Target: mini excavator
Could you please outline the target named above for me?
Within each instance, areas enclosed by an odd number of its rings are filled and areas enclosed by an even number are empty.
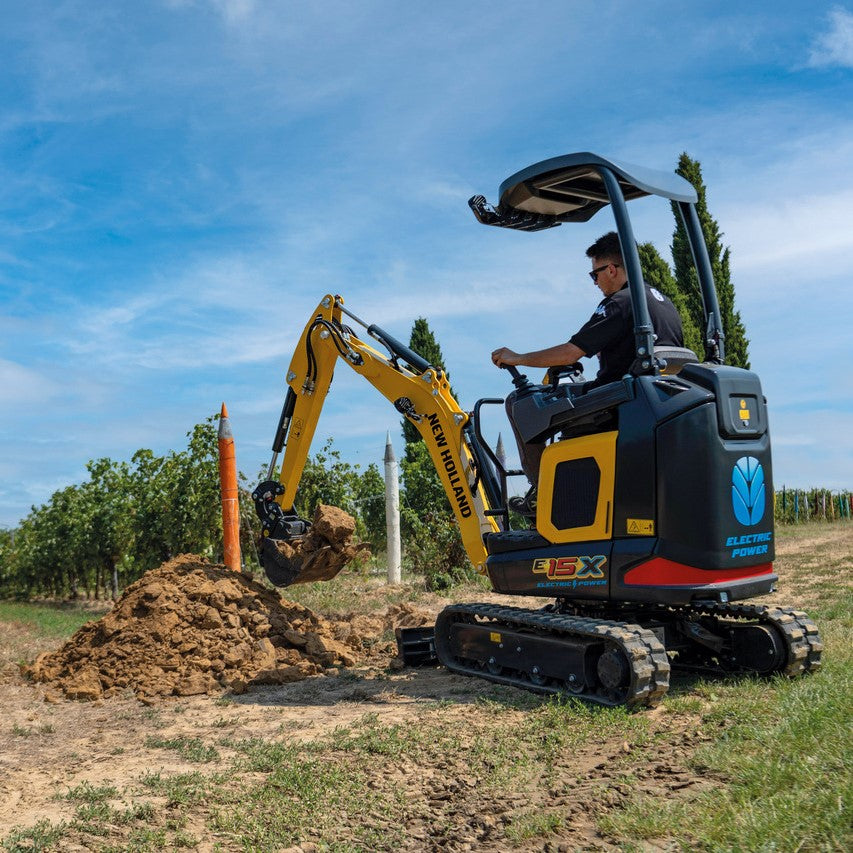
[[[283,545],[305,536],[311,524],[293,513],[295,496],[317,421],[339,358],[376,388],[421,434],[455,513],[468,558],[500,594],[555,598],[541,610],[476,602],[448,606],[439,614],[433,631],[398,637],[404,660],[413,663],[434,657],[449,670],[539,692],[564,694],[607,705],[655,705],[668,689],[671,667],[690,671],[794,676],[818,670],[823,646],[816,626],[800,609],[745,603],[775,589],[772,467],[766,401],[755,373],[724,364],[724,336],[716,291],[692,185],[677,174],[648,170],[589,153],[574,153],[533,164],[502,182],[496,207],[477,195],[468,202],[479,223],[531,232],[587,220],[609,204],[614,216],[628,277],[634,319],[635,361],[622,379],[578,394],[576,384],[552,369],[542,385],[509,368],[516,391],[512,418],[525,441],[547,442],[542,458],[535,521],[530,529],[513,529],[506,480],[523,472],[507,470],[481,432],[481,411],[504,400],[483,398],[468,413],[453,399],[446,374],[383,330],[356,317],[337,295],[324,295],[304,329],[286,375],[287,388],[267,477],[252,494],[263,527],[262,564],[273,585],[299,583],[301,562]],[[703,358],[684,348],[656,348],[627,201],[651,195],[669,200],[680,212],[693,254],[705,310],[706,328]],[[274,478],[277,458],[284,449],[279,479]]]

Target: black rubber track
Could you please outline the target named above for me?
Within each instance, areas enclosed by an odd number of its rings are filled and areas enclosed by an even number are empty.
[[[669,684],[670,665],[664,646],[652,631],[630,623],[519,608],[474,603],[449,606],[440,613],[435,626],[435,647],[440,662],[452,671],[518,687],[535,692],[572,696],[605,705],[655,706],[667,691]],[[563,636],[598,643],[605,642],[621,651],[631,671],[625,690],[617,696],[601,686],[575,689],[555,682],[539,683],[531,671],[536,662],[531,660],[530,667],[523,671],[492,673],[479,661],[465,659],[450,646],[450,627],[455,623],[477,624],[508,631],[521,629],[557,639]]]
[[[698,616],[714,620],[717,633],[724,635],[726,622],[750,622],[772,626],[785,643],[785,659],[772,671],[763,675],[781,674],[791,678],[820,670],[823,645],[816,625],[805,612],[791,608],[762,605],[713,603],[709,602],[677,607],[629,604],[608,606],[606,616],[617,619],[621,617],[641,623],[655,622],[669,623]],[[672,661],[673,669],[687,672],[729,674],[736,672],[754,672],[748,668],[735,666],[730,661],[723,665],[716,659],[714,652],[696,645],[693,650],[705,659],[700,663],[680,660],[677,655]],[[585,602],[570,602],[573,613],[582,616],[593,615],[585,610]],[[601,616],[600,611],[591,611]]]
[[[794,677],[819,670],[821,666],[821,656],[823,645],[816,625],[805,612],[789,608],[758,605],[717,604],[692,605],[689,611],[725,620],[757,622],[773,626],[783,637],[787,651],[787,659],[778,671],[785,676]]]

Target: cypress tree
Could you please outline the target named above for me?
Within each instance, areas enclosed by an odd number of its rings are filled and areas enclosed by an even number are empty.
[[[656,288],[670,299],[678,311],[682,321],[685,347],[694,351],[701,358],[704,352],[702,341],[703,337],[696,325],[685,295],[679,287],[668,264],[650,241],[638,245],[639,254],[644,278],[649,285]]]
[[[735,308],[735,292],[730,273],[730,249],[722,246],[722,231],[707,209],[706,192],[699,162],[682,152],[676,172],[690,182],[697,191],[698,199],[696,209],[707,247],[717,291],[725,340],[726,364],[749,369],[748,341],[739,312]],[[672,250],[675,268],[675,278],[679,288],[685,295],[687,307],[695,325],[701,332],[704,339],[705,325],[701,292],[685,228],[675,203],[672,204],[676,222]],[[699,351],[700,357],[704,351],[703,346]]]

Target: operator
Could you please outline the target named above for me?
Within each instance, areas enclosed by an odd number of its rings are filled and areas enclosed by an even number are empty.
[[[492,352],[492,362],[498,366],[508,365],[550,368],[577,363],[582,357],[599,356],[599,369],[594,380],[583,385],[581,392],[618,380],[628,372],[635,359],[633,309],[618,234],[611,231],[601,237],[587,249],[586,254],[593,264],[589,274],[604,296],[591,317],[567,342],[527,353],[518,353],[506,347],[500,347]],[[670,300],[659,291],[646,284],[647,303],[657,345],[683,347],[682,323],[677,310]],[[510,500],[510,507],[526,516],[535,516],[535,503],[540,463],[545,443],[526,444],[522,441],[512,421],[511,411],[515,396],[515,391],[507,397],[506,407],[519,449],[521,465],[531,484],[531,488],[523,498],[517,497]]]

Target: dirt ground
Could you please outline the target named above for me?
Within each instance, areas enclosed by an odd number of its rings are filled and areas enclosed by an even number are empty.
[[[196,771],[199,767],[174,752],[152,751],[149,739],[187,737],[215,743],[225,729],[231,739],[288,737],[312,740],[375,715],[383,725],[436,723],[447,729],[489,726],[489,708],[483,699],[504,703],[502,721],[522,725],[526,710],[505,699],[520,692],[452,674],[440,668],[401,669],[391,666],[395,650],[387,640],[389,623],[377,620],[371,654],[355,655],[347,667],[332,659],[299,680],[281,684],[248,683],[237,694],[228,691],[228,678],[195,695],[159,696],[128,686],[91,701],[72,701],[54,684],[37,684],[21,675],[16,660],[35,660],[40,652],[56,650],[56,644],[33,641],[20,626],[2,624],[0,655],[0,842],[12,827],[30,827],[43,820],[54,822],[71,819],[75,805],[56,796],[82,783],[132,790],[144,773],[159,770],[168,773]],[[688,762],[701,740],[690,714],[663,706],[645,712],[650,737],[655,741],[654,761],[645,754],[632,759],[632,744],[591,739],[552,769],[548,789],[538,793],[550,803],[564,802],[570,818],[561,831],[544,843],[541,838],[518,842],[512,849],[530,850],[616,849],[596,831],[596,816],[631,789],[674,796],[716,783],[688,769]],[[402,850],[508,850],[493,830],[514,815],[533,809],[537,803],[511,795],[484,800],[459,756],[449,755],[428,764],[420,757],[415,774],[405,761],[397,763],[395,784],[413,804]],[[777,556],[794,565],[814,544],[801,537],[777,545]],[[196,850],[216,849],[201,820],[195,827],[191,818],[188,830],[201,840]],[[820,536],[837,537],[839,547],[850,548],[850,530],[841,524]],[[341,819],[340,838],[347,839],[346,816]],[[781,601],[787,591],[783,577],[781,592],[772,597]],[[442,836],[436,839],[435,825],[448,827]],[[62,850],[87,849],[69,842]],[[434,599],[430,605],[435,612],[443,603]]]

